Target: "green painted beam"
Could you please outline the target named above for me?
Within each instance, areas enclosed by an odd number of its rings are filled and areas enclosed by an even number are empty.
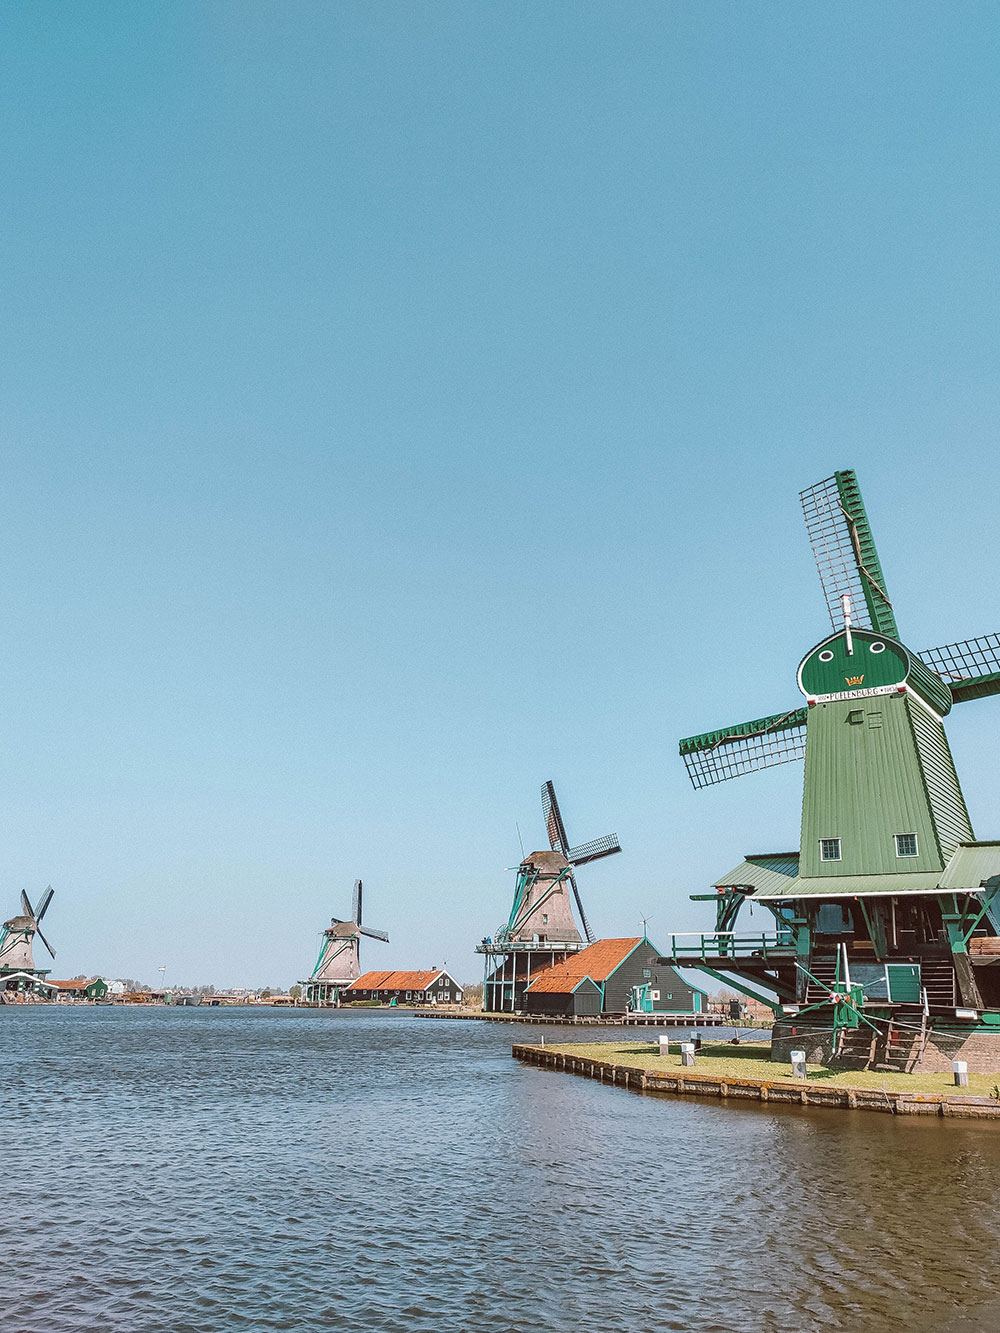
[[[835,471],[835,476],[842,506],[848,518],[864,595],[873,626],[878,632],[896,640],[899,636],[892,605],[885,590],[885,581],[854,470]]]
[[[987,697],[1000,694],[1000,673],[990,673],[949,684],[953,700],[956,703]]]
[[[679,743],[679,751],[681,755],[713,749],[730,740],[746,739],[759,735],[793,729],[805,725],[808,717],[808,707],[801,707],[785,713],[770,716],[683,739]]]

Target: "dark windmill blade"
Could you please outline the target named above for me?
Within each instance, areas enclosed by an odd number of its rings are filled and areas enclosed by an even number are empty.
[[[362,881],[358,879],[354,883],[352,910],[352,920],[360,926],[362,922],[363,890]]]
[[[694,788],[703,788],[768,767],[805,758],[805,730],[809,708],[803,707],[791,711],[682,740],[679,747]]]
[[[918,656],[950,687],[954,703],[1000,694],[1000,634],[995,633],[921,652]]]
[[[35,916],[36,921],[41,921],[45,914],[54,895],[50,885],[45,890],[39,903]]]
[[[575,866],[580,866],[604,857],[619,853],[622,849],[616,834],[610,834],[601,838],[595,839],[570,850],[566,858]]]
[[[542,785],[542,806],[551,849],[559,852],[575,867],[620,852],[621,848],[616,835],[608,835],[571,849],[551,779]],[[587,943],[593,943],[595,938],[586,915],[574,874],[570,873],[569,879]]]
[[[36,921],[35,928],[35,933],[45,946],[54,961],[56,956],[55,952],[41,931],[38,927]]]
[[[389,936],[387,932],[366,928],[368,927],[359,927],[359,933],[367,937],[385,942],[389,942]]]
[[[816,562],[833,628],[838,631],[843,625],[842,596],[850,596],[853,624],[898,640],[898,632],[891,603],[885,590],[885,583],[870,527],[854,472],[846,469],[800,493],[800,497],[810,542]]]
[[[579,914],[585,937],[588,944],[594,943],[595,937],[591,928],[583,906],[580,894],[576,882],[575,877],[571,874],[569,877],[574,897]]]
[[[542,796],[543,814],[545,821],[551,849],[560,852],[569,859],[569,843],[554,790],[552,781],[546,781],[542,787]]]
[[[23,911],[24,915],[36,921],[38,919],[27,895],[23,889],[20,896]]]

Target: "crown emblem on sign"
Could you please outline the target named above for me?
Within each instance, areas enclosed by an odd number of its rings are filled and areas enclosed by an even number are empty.
[[[864,677],[863,675],[855,677],[845,677],[848,686],[858,686],[862,685]]]

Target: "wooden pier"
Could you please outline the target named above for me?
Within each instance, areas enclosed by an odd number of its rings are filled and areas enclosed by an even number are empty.
[[[511,1056],[525,1063],[617,1085],[641,1093],[703,1096],[810,1107],[874,1111],[899,1115],[927,1115],[952,1118],[1000,1120],[1000,1103],[993,1097],[964,1096],[947,1093],[924,1093],[810,1084],[807,1080],[742,1078],[672,1068],[662,1072],[548,1049],[542,1045],[514,1044]]]

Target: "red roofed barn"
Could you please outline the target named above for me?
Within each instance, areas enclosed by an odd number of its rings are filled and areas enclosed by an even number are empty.
[[[524,994],[525,1010],[528,1014],[571,1016],[622,1014],[631,1011],[655,1013],[697,1013],[701,1011],[704,992],[688,983],[671,967],[658,964],[659,952],[644,936],[600,940],[533,977]]]
[[[378,1000],[381,1004],[418,1004],[461,1003],[463,991],[456,981],[442,968],[429,970],[407,971],[393,970],[367,972],[341,991],[342,1002]]]

